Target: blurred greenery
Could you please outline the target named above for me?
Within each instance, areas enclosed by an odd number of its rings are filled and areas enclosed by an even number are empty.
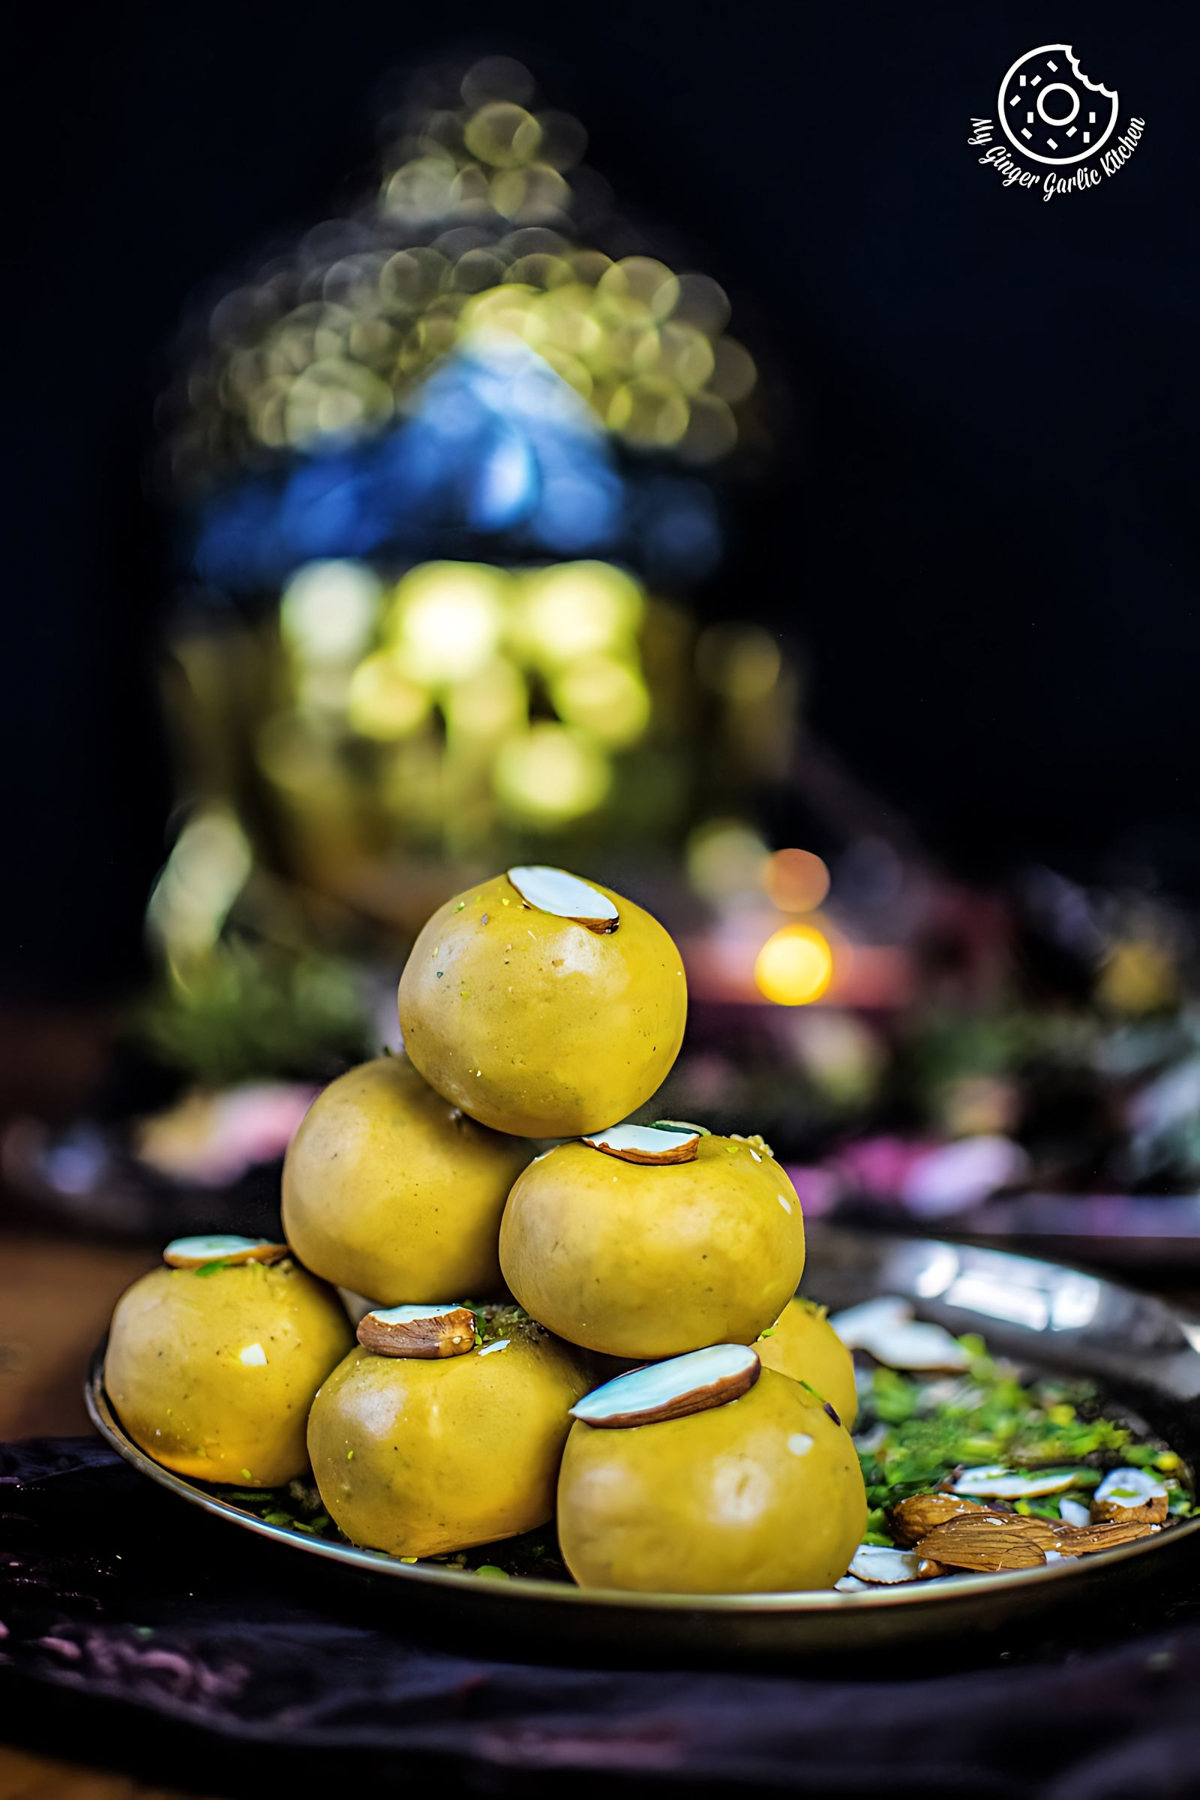
[[[1018,1472],[1069,1466],[1076,1477],[1068,1497],[1085,1500],[1106,1468],[1133,1462],[1162,1471],[1174,1513],[1190,1511],[1190,1495],[1174,1474],[1181,1462],[1161,1440],[1148,1435],[1139,1440],[1130,1422],[1106,1416],[1098,1389],[1088,1383],[1051,1380],[1023,1381],[1012,1367],[991,1357],[980,1337],[968,1336],[959,1340],[969,1357],[969,1368],[962,1378],[929,1380],[879,1366],[870,1377],[857,1434],[872,1518],[867,1542],[892,1543],[885,1513],[901,1499],[935,1489],[961,1466],[1003,1466]],[[1062,1494],[1018,1503],[1017,1510],[1059,1519]]]
[[[293,951],[236,940],[222,943],[182,974],[170,973],[134,1018],[135,1033],[153,1054],[205,1086],[227,1086],[244,1080],[317,1077],[345,1063],[362,1060],[378,1050],[361,970],[349,962],[310,951]]]

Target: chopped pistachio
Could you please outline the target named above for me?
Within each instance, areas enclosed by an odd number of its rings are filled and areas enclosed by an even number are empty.
[[[875,1369],[867,1379],[859,1425],[860,1456],[872,1515],[868,1528],[878,1535],[888,1530],[882,1512],[910,1496],[931,1492],[958,1479],[960,1472],[996,1466],[1035,1484],[1052,1470],[1070,1470],[1071,1484],[1065,1494],[1014,1494],[1015,1510],[1024,1518],[1060,1521],[1060,1499],[1070,1500],[1070,1510],[1084,1507],[1106,1471],[1118,1465],[1158,1470],[1159,1459],[1176,1455],[1159,1442],[1135,1444],[1130,1426],[1101,1413],[1098,1394],[1090,1385],[1019,1379],[1016,1369],[991,1357],[981,1339],[973,1336],[958,1339],[969,1360],[967,1374],[952,1385],[884,1368]],[[1170,1504],[1173,1517],[1191,1505],[1187,1494]]]

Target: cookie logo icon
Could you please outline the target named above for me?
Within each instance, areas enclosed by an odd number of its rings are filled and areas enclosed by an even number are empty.
[[[1012,64],[1001,82],[998,99],[998,114],[1003,131],[1013,146],[1026,157],[1041,163],[1059,165],[1075,163],[1095,154],[1111,135],[1117,121],[1118,93],[1084,76],[1069,44],[1050,44],[1031,50]]]

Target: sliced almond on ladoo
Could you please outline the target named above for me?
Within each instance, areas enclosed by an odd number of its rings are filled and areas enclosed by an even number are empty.
[[[507,871],[509,881],[527,905],[604,935],[614,932],[619,924],[619,913],[615,904],[586,881],[550,865],[515,866]]]
[[[1092,1498],[1091,1515],[1093,1523],[1116,1522],[1162,1523],[1167,1518],[1169,1505],[1167,1489],[1160,1479],[1147,1470],[1134,1467],[1123,1467],[1110,1471],[1096,1489]]]
[[[396,1358],[437,1359],[465,1354],[475,1347],[476,1323],[474,1314],[469,1308],[454,1303],[445,1305],[403,1305],[388,1309],[378,1309],[367,1312],[357,1326],[357,1337],[360,1344],[373,1353]]]
[[[694,1351],[623,1374],[591,1392],[570,1409],[572,1417],[596,1428],[626,1428],[675,1419],[723,1405],[745,1395],[758,1380],[762,1368],[757,1354],[746,1346],[725,1344]]]
[[[650,1166],[664,1166],[688,1163],[696,1159],[700,1135],[698,1130],[686,1127],[672,1128],[654,1126],[620,1125],[582,1137],[582,1142],[597,1150],[626,1162]]]
[[[277,1262],[291,1254],[287,1244],[232,1235],[215,1234],[183,1237],[170,1241],[163,1251],[163,1260],[171,1267],[193,1270],[216,1263],[239,1265],[255,1262],[268,1264]]]

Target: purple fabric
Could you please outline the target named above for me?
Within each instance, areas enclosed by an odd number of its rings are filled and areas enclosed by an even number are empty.
[[[325,1769],[390,1783],[432,1769],[462,1792],[583,1794],[650,1788],[700,1794],[762,1790],[838,1796],[969,1795],[975,1800],[1043,1794],[1056,1800],[1144,1800],[1200,1793],[1200,1558],[1181,1545],[1149,1583],[1060,1623],[1053,1638],[1013,1628],[1007,1637],[903,1654],[896,1668],[835,1664],[676,1669],[650,1665],[601,1669],[514,1660],[499,1646],[454,1646],[404,1622],[361,1621],[331,1598],[320,1599],[291,1557],[192,1512],[140,1479],[99,1441],[69,1438],[0,1446],[0,1736],[21,1736],[23,1720],[54,1716],[56,1732],[87,1728],[70,1752],[87,1758],[105,1720],[120,1724],[98,1758],[135,1758],[159,1779],[217,1781],[220,1793],[269,1793],[264,1770],[288,1779]]]

